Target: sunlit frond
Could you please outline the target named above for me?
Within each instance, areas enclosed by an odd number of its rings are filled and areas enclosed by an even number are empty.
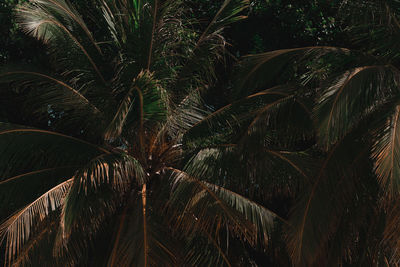
[[[21,27],[26,33],[55,47],[63,42],[68,44],[79,54],[87,60],[88,71],[94,71],[95,75],[105,84],[104,77],[100,70],[95,58],[95,56],[101,56],[101,51],[84,22],[70,4],[62,0],[35,0],[30,2],[20,5],[17,11],[18,20]],[[55,51],[61,55],[66,51]],[[66,58],[64,62],[69,61]]]
[[[388,199],[394,199],[400,194],[400,167],[399,163],[400,149],[400,120],[399,116],[400,110],[400,106],[395,106],[394,111],[384,124],[384,127],[381,128],[382,132],[379,133],[379,137],[374,145],[372,153],[372,157],[375,161],[374,163],[375,171],[384,193]]]
[[[124,193],[135,184],[144,184],[147,178],[144,170],[138,160],[128,155],[119,153],[117,154],[104,154],[91,160],[86,166],[79,169],[74,176],[74,184],[66,197],[61,216],[61,223],[63,238],[67,238],[73,227],[84,228],[84,225],[90,225],[94,230],[99,227],[106,214],[114,211],[120,198],[123,198]],[[99,194],[107,199],[98,198]],[[83,217],[90,218],[83,221]]]
[[[171,169],[174,173],[172,177],[173,196],[172,203],[178,201],[184,204],[184,208],[183,213],[177,224],[184,229],[188,227],[194,230],[199,229],[209,232],[214,232],[218,233],[218,229],[224,225],[237,234],[243,236],[245,240],[253,244],[260,240],[264,245],[267,244],[272,230],[274,226],[274,220],[279,217],[275,213],[236,193],[216,185],[198,180],[186,173],[175,169]],[[216,217],[219,220],[215,221]]]
[[[74,178],[72,178],[54,187],[41,196],[1,224],[0,230],[0,234],[7,244],[7,249],[6,254],[10,262],[20,253],[25,243],[35,234],[32,231],[33,226],[43,220],[52,212],[58,209],[63,204],[64,198],[71,186]]]

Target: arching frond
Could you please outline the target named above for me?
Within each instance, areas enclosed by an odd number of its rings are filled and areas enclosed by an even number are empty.
[[[288,49],[277,50],[260,54],[250,55],[244,57],[239,65],[239,73],[237,74],[236,93],[239,96],[243,96],[243,94],[254,93],[269,87],[276,85],[276,79],[290,67],[296,60],[303,59],[315,59],[328,54],[338,54],[349,53],[348,49],[325,46],[308,47]]]
[[[135,123],[141,127],[148,125],[158,124],[156,123],[163,121],[167,114],[168,101],[168,97],[165,91],[154,78],[152,74],[146,71],[142,71],[134,80],[129,91],[125,95],[112,120],[105,131],[105,139],[115,139],[121,134],[123,127],[127,124],[130,126],[135,125]]]
[[[194,141],[198,142],[206,137],[207,137],[209,141],[211,136],[216,139],[223,139],[230,134],[240,132],[241,125],[248,125],[248,120],[258,115],[256,114],[267,112],[268,110],[276,108],[279,104],[284,102],[293,97],[293,95],[281,91],[276,88],[272,88],[259,93],[251,95],[226,106],[210,114],[202,120],[197,123],[186,132],[184,136],[184,142],[189,143]]]
[[[172,108],[170,114],[167,118],[163,131],[167,131],[169,135],[173,138],[177,138],[189,130],[196,124],[203,120],[209,113],[204,106],[198,91],[196,90],[187,95],[176,107]]]
[[[265,207],[258,204],[236,193],[222,187],[208,183],[204,183],[212,190],[223,200],[236,210],[245,215],[245,218],[250,221],[256,226],[258,238],[262,245],[267,246],[271,237],[272,231],[274,227],[275,220],[278,220],[282,223],[288,223],[280,217],[275,213]]]
[[[226,250],[224,250],[224,245],[226,246],[228,245],[223,244],[225,240],[218,240],[213,237],[210,233],[204,232],[205,238],[200,236],[194,236],[189,239],[186,246],[187,247],[187,251],[183,260],[184,264],[192,266],[226,266],[231,267],[235,263],[229,257]]]
[[[399,116],[400,110],[400,106],[395,106],[394,111],[384,123],[384,126],[379,130],[383,131],[379,133],[378,138],[373,146],[372,157],[375,161],[374,163],[375,171],[377,175],[383,191],[388,200],[394,199],[400,194],[400,167],[399,163],[400,147],[400,120]]]
[[[51,168],[39,169],[16,175],[12,177],[8,177],[0,182],[0,219],[3,220],[17,210],[30,203],[36,199],[38,195],[44,193],[65,180],[65,177],[71,177],[78,166],[61,166]],[[25,188],[29,188],[29,191],[23,190]]]
[[[6,123],[0,123],[0,171],[1,179],[21,174],[22,173],[37,170],[41,168],[51,168],[69,165],[78,165],[85,164],[91,158],[109,151],[99,146],[80,139],[55,132]]]
[[[319,142],[323,147],[327,149],[353,128],[364,118],[397,93],[398,75],[397,71],[391,66],[384,66],[376,65],[374,66],[363,66],[346,72],[336,80],[328,88],[323,88],[316,107],[315,115],[319,137]]]
[[[178,224],[183,228],[203,229],[205,231],[218,233],[219,229],[224,225],[234,232],[242,236],[249,242],[253,244],[259,240],[264,244],[268,243],[269,236],[274,226],[274,221],[278,216],[269,210],[238,194],[216,185],[198,180],[186,173],[175,169],[170,169],[174,172],[172,180],[173,193],[171,202],[174,203],[178,200],[184,204],[184,209]],[[185,225],[190,223],[194,225]],[[217,221],[211,221],[217,219]]]
[[[363,129],[358,128],[359,131],[353,132],[344,138],[329,151],[327,156],[321,162],[318,169],[315,173],[315,179],[303,189],[303,192],[297,203],[292,209],[291,215],[289,221],[287,241],[289,250],[293,263],[301,266],[305,266],[318,263],[321,260],[326,260],[328,254],[326,250],[329,248],[329,241],[332,235],[339,231],[338,227],[340,219],[345,215],[356,201],[360,201],[359,195],[364,188],[361,185],[364,178],[365,181],[369,174],[370,169],[367,167],[369,163],[369,144],[356,139],[356,137]],[[343,242],[339,244],[344,247],[347,243]]]
[[[7,249],[6,254],[9,261],[11,261],[17,256],[18,256],[24,245],[34,234],[32,231],[33,226],[43,220],[52,212],[58,209],[63,203],[65,195],[72,185],[73,179],[71,178],[51,189],[34,201],[2,223],[0,227],[0,235],[2,239],[6,238]]]
[[[12,70],[10,69],[0,73],[0,83],[10,83],[15,91],[20,94],[19,99],[23,101],[23,105],[20,110],[24,114],[28,114],[33,118],[44,123],[59,131],[78,133],[81,131],[84,135],[92,135],[96,136],[96,129],[101,129],[103,123],[104,115],[92,102],[81,93],[62,79],[52,75],[26,69]]]
[[[249,1],[247,0],[225,0],[220,8],[199,38],[197,42],[197,47],[203,42],[207,40],[212,34],[218,32],[226,26],[240,20],[241,20],[247,17],[240,13],[248,7]]]
[[[310,181],[315,166],[312,164],[310,156],[303,152],[293,152],[274,150],[264,146],[260,146],[256,149],[247,150],[247,148],[232,144],[230,145],[202,149],[189,160],[184,169],[187,173],[204,181],[228,187],[237,192],[244,193],[252,198],[256,196],[260,199],[269,199],[273,196],[293,196],[297,194],[301,185]],[[263,191],[258,189],[263,187]]]
[[[177,265],[179,254],[179,246],[174,239],[166,227],[166,223],[162,219],[162,214],[155,214],[152,205],[152,200],[150,196],[146,196],[146,213],[143,212],[144,204],[141,196],[133,196],[129,203],[118,218],[117,224],[111,251],[108,262],[109,266],[149,266],[158,265],[173,266]],[[146,223],[144,228],[144,219]]]
[[[101,50],[94,40],[90,32],[84,23],[77,11],[73,9],[71,5],[62,0],[35,0],[30,2],[20,5],[18,9],[18,18],[20,25],[26,33],[55,47],[63,43],[68,43],[71,49],[87,60],[86,61],[87,69],[88,73],[93,72],[96,77],[105,84],[104,77],[100,70],[98,63],[94,56],[101,56]],[[65,52],[61,50],[54,52],[66,56]],[[66,63],[70,60],[65,57],[63,62]],[[71,50],[69,55],[72,56]],[[84,67],[84,63],[81,67]]]
[[[87,227],[91,228],[94,233],[100,226],[102,221],[106,215],[111,213],[116,210],[116,205],[120,202],[126,192],[136,184],[144,184],[147,178],[144,170],[138,160],[126,154],[116,153],[118,154],[104,154],[93,159],[85,166],[81,168],[75,173],[73,185],[66,198],[62,211],[61,218],[62,242],[67,242],[68,237],[73,229],[77,228],[81,230]]]
[[[192,91],[212,84],[216,78],[215,65],[214,63],[219,61],[223,58],[225,49],[226,41],[221,33],[226,26],[234,22],[246,18],[241,12],[248,7],[249,1],[247,0],[225,0],[219,10],[208,24],[204,31],[197,33],[198,39],[193,44],[194,46],[190,48],[190,52],[186,57],[184,62],[181,68],[177,74],[176,81],[172,86],[171,90],[181,97],[177,99],[182,99],[186,97],[186,95]]]

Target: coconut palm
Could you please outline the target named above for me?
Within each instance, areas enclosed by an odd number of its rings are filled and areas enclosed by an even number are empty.
[[[250,88],[256,93],[280,81],[278,76],[286,75],[296,61],[295,75],[302,81],[294,95],[298,98],[309,98],[312,102],[310,112],[315,130],[308,136],[315,136],[315,140],[305,144],[306,151],[313,156],[314,165],[309,172],[304,172],[305,182],[293,197],[294,201],[290,208],[288,223],[284,230],[287,247],[292,263],[297,266],[335,266],[339,265],[382,266],[397,266],[400,261],[398,250],[399,232],[398,228],[399,172],[399,140],[398,136],[399,104],[399,64],[398,60],[399,14],[399,1],[345,1],[341,11],[351,15],[351,19],[344,20],[353,22],[349,28],[354,42],[354,49],[348,49],[329,47],[308,47],[275,51],[249,56],[242,63],[247,73],[239,76],[238,88]],[[305,167],[304,161],[299,166]],[[304,61],[303,65],[297,63]]]
[[[1,215],[5,219],[0,227],[7,265],[60,266],[133,266],[191,266],[248,264],[251,257],[246,251],[251,247],[266,250],[277,225],[288,224],[285,220],[259,203],[278,188],[288,194],[298,185],[298,176],[307,176],[295,162],[302,154],[281,150],[306,136],[310,122],[306,107],[286,88],[274,88],[256,93],[237,93],[231,104],[215,111],[201,99],[216,85],[216,66],[224,57],[225,40],[221,34],[224,27],[243,18],[242,12],[248,4],[245,0],[225,0],[213,19],[204,26],[198,23],[182,1],[158,0],[111,1],[101,0],[78,6],[64,0],[32,0],[17,8],[17,18],[22,29],[45,44],[51,57],[50,66],[44,69],[9,65],[1,70],[0,78],[5,95],[0,133]],[[290,129],[278,121],[283,116],[303,118],[306,124],[296,124]],[[271,136],[256,130],[260,121],[271,120]],[[280,173],[288,176],[291,183],[266,179]],[[278,132],[295,130],[292,138],[278,140]],[[223,160],[231,171],[212,167]],[[257,148],[262,143],[261,149],[246,149],[250,145]],[[252,162],[259,156],[256,167]],[[18,113],[10,115],[17,107]]]

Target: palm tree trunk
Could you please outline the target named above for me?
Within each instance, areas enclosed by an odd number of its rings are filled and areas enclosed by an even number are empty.
[[[148,266],[147,261],[148,254],[147,235],[147,230],[146,211],[146,183],[144,183],[142,187],[142,201],[143,219],[143,235],[144,253],[144,267],[146,267]]]

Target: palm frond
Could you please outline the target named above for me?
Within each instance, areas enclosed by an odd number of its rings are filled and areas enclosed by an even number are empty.
[[[400,107],[396,105],[392,114],[386,119],[373,147],[372,157],[375,161],[374,162],[375,171],[378,177],[382,190],[387,198],[387,200],[395,199],[399,193],[400,187],[399,180],[400,176],[399,169],[400,167],[398,163],[400,139],[399,138],[399,117]]]
[[[74,228],[84,229],[86,224],[94,231],[98,229],[105,216],[103,209],[106,205],[108,213],[114,211],[116,205],[136,180],[137,185],[144,184],[147,178],[144,170],[139,161],[129,155],[118,153],[116,154],[103,154],[93,159],[85,166],[79,169],[74,176],[74,183],[66,198],[62,211],[61,218],[61,222],[62,238],[67,240],[70,233]],[[101,193],[108,201],[97,196]],[[82,220],[83,217],[91,219],[86,219]]]
[[[183,141],[188,144],[195,141],[202,143],[206,137],[209,141],[211,136],[217,140],[225,140],[227,136],[240,133],[243,126],[248,126],[251,119],[257,118],[258,114],[264,114],[276,109],[280,104],[285,102],[294,97],[295,96],[278,88],[273,88],[248,96],[224,107],[210,114],[202,120],[197,123],[185,133]],[[252,126],[250,123],[250,129]]]
[[[334,81],[332,85],[327,88],[323,88],[315,111],[315,115],[319,137],[319,142],[323,147],[327,149],[353,128],[364,118],[396,94],[398,81],[398,75],[396,70],[391,66],[386,66],[374,65],[372,66],[364,66],[348,71]]]
[[[152,74],[146,71],[142,71],[134,80],[130,90],[127,92],[113,118],[106,130],[104,135],[107,140],[115,139],[122,133],[124,125],[135,123],[141,127],[145,126],[148,124],[153,124],[163,120],[167,113],[168,99],[166,94],[163,89],[159,86],[158,81],[154,79]]]
[[[192,266],[226,266],[231,267],[233,263],[228,257],[227,253],[224,249],[223,242],[225,240],[216,240],[209,232],[204,232],[205,238],[203,238],[200,236],[196,236],[189,238],[186,245],[187,249],[185,256],[183,260],[184,264]]]
[[[246,16],[239,14],[248,7],[250,1],[246,0],[225,0],[220,8],[199,38],[197,42],[197,46],[199,45],[212,35],[212,33],[218,32],[224,27],[228,25],[238,21],[246,18]]]
[[[101,129],[104,113],[97,108],[95,104],[71,85],[63,81],[63,79],[55,76],[27,69],[12,70],[10,69],[0,73],[0,83],[10,83],[19,96],[23,103],[21,110],[24,114],[29,114],[39,121],[48,124],[55,130],[67,132],[78,132],[82,131],[83,135],[96,135],[96,129]]]
[[[252,198],[257,197],[257,199],[269,199],[274,196],[292,196],[296,195],[302,183],[310,182],[315,165],[311,163],[311,157],[304,152],[293,152],[274,150],[264,146],[249,150],[245,147],[232,144],[231,145],[212,147],[201,150],[188,161],[184,168],[185,172],[204,181],[230,188]]]
[[[219,61],[223,58],[225,49],[226,41],[221,33],[226,26],[234,22],[245,18],[245,16],[241,15],[241,12],[248,7],[248,0],[225,0],[218,11],[209,23],[205,30],[200,33],[195,33],[200,37],[192,44],[195,46],[190,48],[190,52],[176,76],[176,81],[172,86],[172,90],[179,95],[178,99],[184,99],[188,93],[199,88],[205,88],[212,84],[216,78],[215,63]]]
[[[53,168],[37,169],[10,177],[0,182],[0,220],[4,219],[19,209],[36,199],[38,195],[44,193],[65,180],[65,177],[71,177],[78,166],[62,166]],[[20,190],[25,187],[29,188],[29,191]]]
[[[327,257],[327,249],[331,236],[338,231],[339,220],[353,203],[359,199],[358,196],[363,189],[360,185],[364,176],[368,175],[370,169],[365,166],[369,166],[369,144],[354,138],[363,130],[359,128],[358,131],[354,131],[343,139],[331,149],[327,155],[322,161],[319,168],[315,173],[315,179],[303,189],[303,193],[297,201],[297,204],[293,207],[290,215],[287,240],[290,253],[294,264],[305,265],[316,264],[319,260]],[[340,244],[345,246],[345,242]]]
[[[97,63],[92,55],[94,50],[98,55],[100,50],[89,31],[77,12],[71,6],[62,0],[34,0],[34,1],[20,5],[17,10],[19,25],[23,28],[26,33],[31,35],[36,38],[57,47],[56,46],[63,42],[68,42],[71,48],[76,48],[75,51],[84,57],[89,65],[88,72],[94,71],[95,75],[105,84],[105,80],[99,68]],[[60,55],[66,51],[58,51]],[[84,34],[78,34],[80,30]],[[66,58],[64,62],[69,61]],[[88,47],[87,43],[91,44]]]
[[[260,242],[263,246],[267,247],[274,227],[275,221],[278,220],[282,223],[288,223],[275,213],[265,207],[258,204],[253,201],[238,194],[222,187],[208,183],[204,183],[230,206],[244,215],[246,219],[250,221],[256,226],[258,238]]]
[[[174,173],[172,176],[172,196],[171,203],[182,203],[184,208],[180,217],[178,224],[184,229],[188,227],[193,230],[202,229],[208,232],[218,234],[220,228],[224,225],[231,231],[242,237],[247,241],[254,245],[259,240],[265,245],[268,241],[268,237],[274,226],[274,221],[278,216],[274,213],[250,200],[233,192],[213,184],[200,181],[185,172],[170,168]],[[211,213],[219,214],[217,216]],[[219,219],[215,222],[216,217]]]
[[[314,60],[328,54],[344,54],[349,53],[348,49],[325,46],[308,47],[288,49],[277,50],[260,54],[250,55],[244,57],[239,64],[237,75],[236,73],[237,80],[235,84],[236,88],[235,94],[240,97],[245,93],[254,93],[276,85],[276,82],[280,75],[290,68],[296,61],[310,59]]]
[[[144,204],[142,197],[138,196],[132,196],[128,204],[121,213],[116,225],[117,230],[114,239],[108,263],[111,266],[130,266],[134,265],[145,266],[161,265],[170,266],[176,266],[179,254],[179,246],[167,230],[165,222],[160,218],[162,214],[155,214],[153,210],[151,197],[146,196],[146,213],[143,212]],[[144,219],[147,225],[144,228]]]
[[[0,123],[0,152],[0,174],[3,179],[21,174],[22,173],[37,170],[41,168],[49,168],[60,167],[68,165],[82,165],[92,158],[103,153],[109,153],[107,150],[99,146],[80,139],[55,132],[6,123]]]
[[[210,112],[205,108],[198,91],[196,90],[187,95],[177,106],[171,109],[170,114],[167,118],[166,122],[163,127],[173,139],[183,136],[182,135],[186,132],[191,129],[194,125],[204,119]]]
[[[37,223],[43,220],[52,212],[58,209],[63,204],[64,198],[73,183],[73,177],[56,186],[51,189],[21,210],[2,223],[0,227],[0,235],[3,241],[5,237],[7,246],[6,253],[8,260],[11,261],[17,256],[18,256],[24,245],[32,235],[32,227]]]

